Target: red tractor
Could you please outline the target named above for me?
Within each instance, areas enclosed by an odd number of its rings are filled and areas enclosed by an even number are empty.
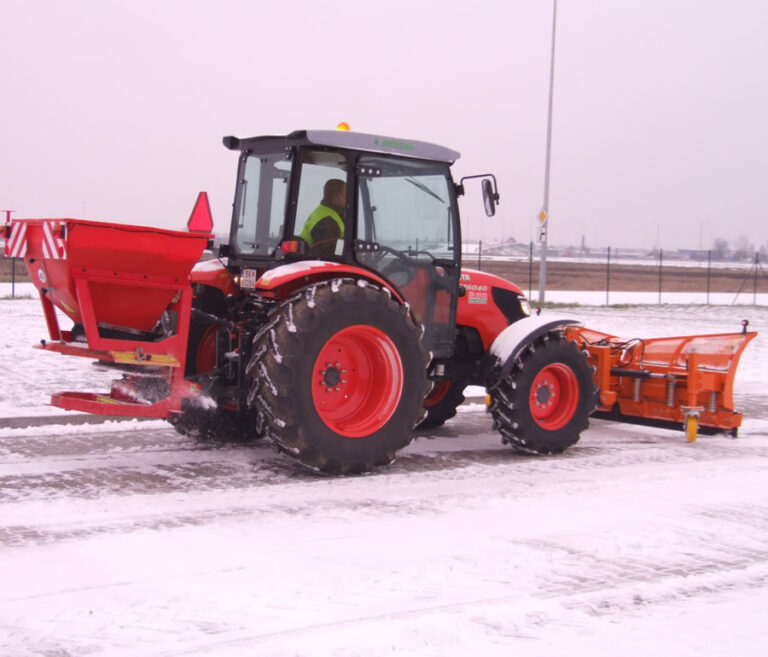
[[[450,168],[460,154],[434,144],[340,131],[298,131],[285,136],[223,139],[226,147],[240,154],[229,243],[219,247],[218,257],[197,263],[213,229],[206,195],[200,194],[187,233],[68,219],[15,221],[8,229],[7,251],[25,256],[33,280],[39,288],[51,338],[44,349],[97,358],[128,370],[107,395],[73,392],[53,395],[53,405],[104,414],[166,417],[179,432],[211,439],[268,438],[279,451],[314,470],[335,474],[364,472],[388,463],[414,438],[414,429],[436,427],[454,415],[468,384],[487,388],[491,415],[503,441],[526,453],[557,454],[576,442],[596,408],[621,419],[686,425],[695,438],[697,427],[735,431],[742,417],[733,411],[731,387],[738,356],[754,333],[696,337],[657,363],[643,358],[648,341],[631,342],[578,327],[574,319],[530,317],[528,301],[518,287],[493,275],[461,268],[461,231],[457,199],[464,194],[464,179],[454,183]],[[499,198],[494,176],[479,175],[486,213],[493,216]],[[75,322],[71,330],[60,330],[55,306]],[[688,371],[688,353],[696,354],[695,372]],[[716,344],[710,360],[705,344]]]

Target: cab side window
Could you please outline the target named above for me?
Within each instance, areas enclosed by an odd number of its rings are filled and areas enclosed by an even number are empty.
[[[347,163],[343,154],[331,151],[304,151],[302,158],[296,216],[295,234],[306,243],[310,255],[320,259],[340,257],[343,253],[346,230],[346,197]]]

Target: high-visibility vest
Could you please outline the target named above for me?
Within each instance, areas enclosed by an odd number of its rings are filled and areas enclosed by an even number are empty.
[[[304,226],[299,236],[311,247],[314,242],[311,232],[318,222],[324,218],[329,216],[335,221],[339,228],[341,237],[344,237],[344,224],[339,214],[333,209],[327,206],[321,204],[313,211]]]

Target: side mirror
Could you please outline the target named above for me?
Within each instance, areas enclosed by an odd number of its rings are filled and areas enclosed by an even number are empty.
[[[492,183],[490,179],[484,178],[481,183],[485,212],[487,216],[491,217],[495,215],[495,209],[497,198],[497,196],[493,189]]]
[[[486,214],[490,217],[495,215],[495,208],[499,201],[499,195],[497,189],[496,180],[493,174],[490,173],[486,174],[482,174],[462,177],[456,187],[456,193],[458,197],[464,194],[464,184],[464,180],[481,178],[481,186]]]

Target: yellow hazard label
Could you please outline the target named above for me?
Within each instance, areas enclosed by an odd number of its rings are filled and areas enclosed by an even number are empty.
[[[119,404],[124,403],[120,401],[110,397],[108,397],[101,395],[97,395],[96,397],[96,401],[100,403]]]
[[[177,367],[181,364],[178,359],[172,355],[160,354],[149,354],[139,355],[133,351],[112,351],[111,354],[115,363],[146,365],[156,365],[172,367]]]

